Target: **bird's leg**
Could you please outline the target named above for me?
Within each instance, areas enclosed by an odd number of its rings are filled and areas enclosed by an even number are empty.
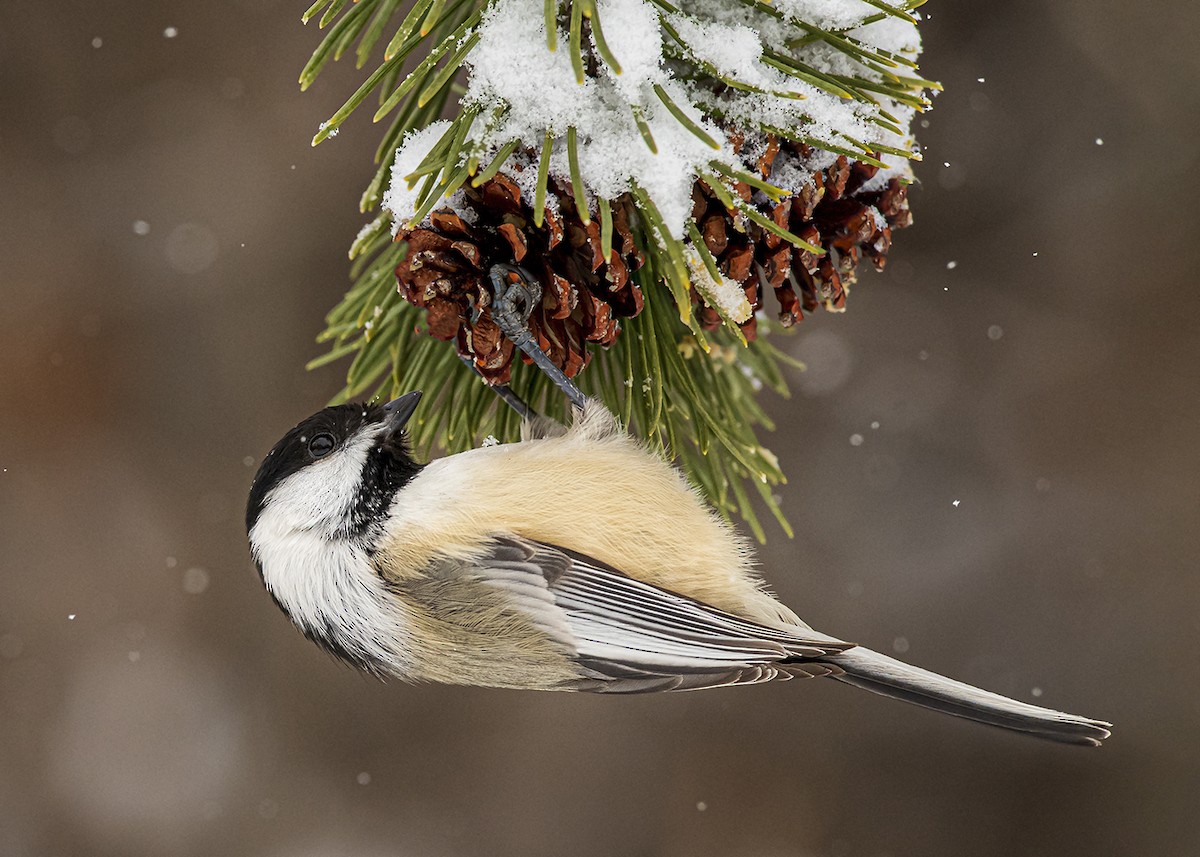
[[[504,402],[510,407],[524,420],[531,420],[539,416],[535,410],[507,385],[495,384],[490,384],[483,375],[470,357],[461,357],[464,363],[468,365],[483,382]]]
[[[503,384],[494,384],[485,376],[471,357],[460,354],[461,361],[469,367],[476,376],[506,404],[515,411],[522,420],[532,420],[541,416],[523,398],[508,386]],[[478,307],[471,306],[471,325],[477,323],[482,313]]]
[[[528,320],[542,295],[541,285],[520,266],[505,264],[496,264],[489,270],[493,288],[492,317],[506,337],[531,358],[538,367],[551,379],[576,407],[584,408],[585,397],[577,387],[537,344],[529,328]]]

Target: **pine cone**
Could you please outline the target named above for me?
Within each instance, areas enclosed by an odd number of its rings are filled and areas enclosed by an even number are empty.
[[[841,156],[827,169],[811,171],[811,180],[798,192],[774,204],[761,195],[753,197],[748,186],[740,183],[734,190],[781,227],[827,252],[823,256],[801,249],[729,209],[699,181],[693,193],[693,213],[707,248],[717,260],[721,273],[741,284],[755,311],[763,307],[759,284],[772,289],[779,304],[778,321],[788,328],[823,304],[830,311],[844,311],[847,287],[855,282],[858,263],[864,253],[878,271],[883,269],[891,242],[891,232],[911,225],[906,186],[893,177],[881,189],[869,184],[879,168]],[[756,165],[765,181],[787,165],[803,164],[813,156],[811,148],[771,137]],[[718,314],[699,299],[698,315],[705,327],[714,328],[722,322]],[[756,337],[756,320],[753,316],[740,326],[748,339]]]
[[[523,201],[514,181],[500,173],[477,188],[465,188],[465,202],[475,221],[470,224],[447,208],[431,213],[429,226],[400,231],[396,239],[409,242],[408,254],[396,270],[401,293],[409,302],[426,309],[430,334],[442,340],[456,339],[459,354],[470,359],[489,382],[500,384],[509,381],[514,348],[492,319],[489,269],[503,261],[523,265],[542,285],[543,298],[528,320],[538,344],[569,377],[577,375],[591,358],[585,343],[612,344],[619,332],[619,318],[636,316],[644,305],[640,287],[629,275],[645,261],[635,245],[629,225],[630,205],[626,199],[613,202],[613,254],[606,262],[601,248],[600,225],[595,219],[586,225],[579,219],[570,187],[550,186],[558,208],[546,207],[542,227],[535,226],[532,209]]]

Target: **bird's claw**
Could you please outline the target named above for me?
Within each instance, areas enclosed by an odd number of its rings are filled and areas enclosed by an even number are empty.
[[[586,398],[576,386],[539,346],[530,331],[528,320],[542,298],[542,286],[529,272],[517,265],[500,263],[492,266],[489,273],[493,289],[491,312],[493,319],[507,338],[531,358],[540,369],[557,385],[576,407],[583,408]]]
[[[493,286],[492,317],[508,337],[525,351],[523,341],[534,342],[529,330],[528,321],[542,296],[541,284],[528,272],[516,265],[506,264],[496,264],[491,268],[490,277]]]

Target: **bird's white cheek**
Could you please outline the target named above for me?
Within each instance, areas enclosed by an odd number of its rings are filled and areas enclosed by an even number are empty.
[[[325,458],[308,465],[281,482],[269,495],[264,513],[271,512],[276,519],[275,528],[281,531],[288,529],[321,531],[332,535],[343,528],[361,488],[364,464],[373,441],[372,437],[359,438]]]

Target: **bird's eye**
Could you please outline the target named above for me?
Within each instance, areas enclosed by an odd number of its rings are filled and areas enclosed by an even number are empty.
[[[315,458],[319,458],[323,457],[333,450],[335,443],[334,437],[328,433],[320,433],[311,438],[308,443],[308,449],[311,455]]]

